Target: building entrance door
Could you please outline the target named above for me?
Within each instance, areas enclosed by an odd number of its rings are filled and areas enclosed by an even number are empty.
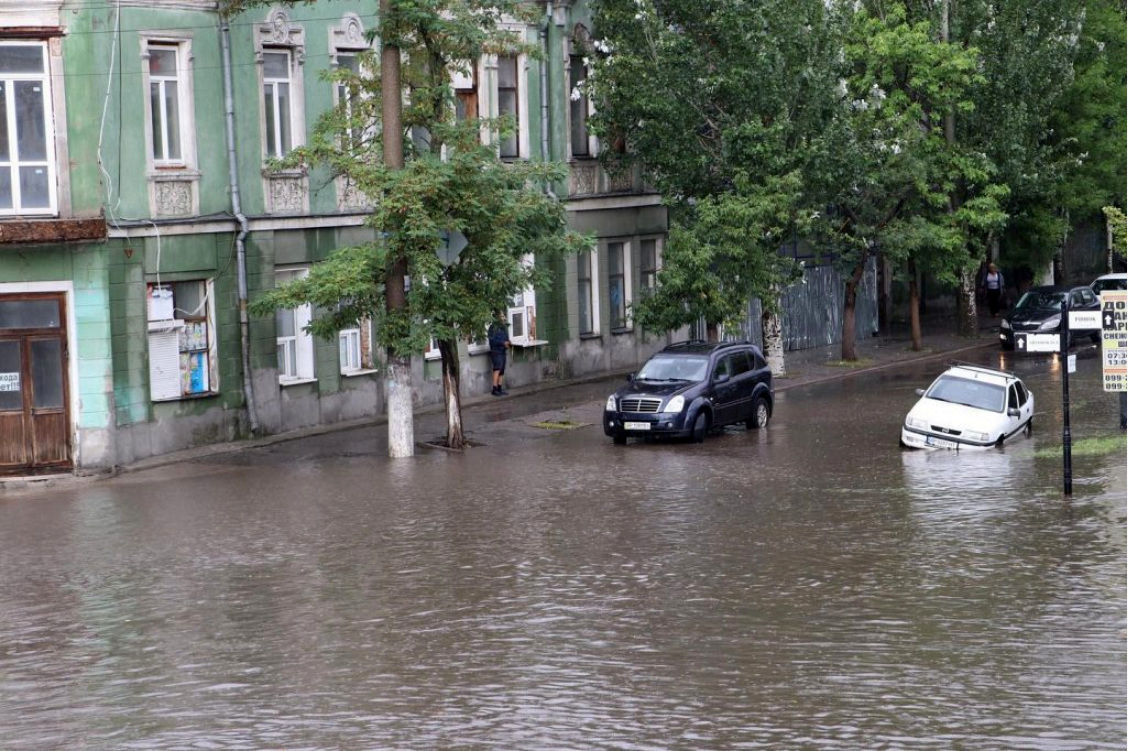
[[[68,359],[63,295],[55,293],[29,293],[12,295],[0,295],[0,474],[34,473],[68,468],[72,466],[67,369]]]

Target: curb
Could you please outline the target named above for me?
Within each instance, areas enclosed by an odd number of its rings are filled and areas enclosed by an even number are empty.
[[[108,479],[123,475],[228,453],[260,448],[316,436],[386,424],[386,414],[333,424],[299,429],[280,434],[192,448],[102,470],[89,470],[51,475],[0,477],[0,497]],[[864,367],[791,382],[776,383],[774,391],[781,392],[804,386],[823,383],[909,364],[945,358],[996,345],[994,341],[988,340],[960,348],[901,358]],[[560,381],[547,381],[512,390],[511,397],[522,397],[622,377],[632,369],[621,369]],[[440,413],[444,405],[438,404],[417,409],[413,415],[420,416]],[[474,407],[487,402],[486,395],[477,395],[462,401],[463,408]],[[428,449],[437,447],[427,444]]]

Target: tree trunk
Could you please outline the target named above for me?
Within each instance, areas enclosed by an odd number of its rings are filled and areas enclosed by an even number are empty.
[[[409,359],[389,356],[387,366],[385,381],[388,421],[388,450],[390,458],[405,458],[413,456],[414,450],[413,414],[411,368]]]
[[[462,427],[460,393],[460,369],[457,343],[452,340],[439,340],[438,345],[441,357],[443,390],[447,424],[446,446],[453,449],[463,449],[465,444]]]
[[[862,254],[862,256],[852,274],[845,284],[845,289],[842,328],[841,358],[846,361],[857,361],[856,346],[856,322],[855,318],[856,300],[856,291],[862,279],[868,258],[868,252]]]
[[[396,353],[388,347],[388,370],[385,380],[388,420],[388,453],[391,458],[404,458],[414,456],[413,406],[410,358]],[[402,169],[404,165],[400,65],[400,50],[398,46],[383,39],[381,54],[382,118],[383,161],[387,169]],[[405,276],[408,262],[401,254],[390,258],[385,281],[386,312],[393,318],[406,313]],[[380,21],[390,18],[390,0],[379,0]]]
[[[762,334],[764,346],[764,354],[771,370],[773,376],[783,376],[786,372],[781,319],[778,313],[773,313],[765,306],[761,319]]]
[[[715,322],[707,322],[706,327],[706,337],[708,342],[714,343],[719,341],[719,324]]]
[[[957,332],[962,336],[974,338],[978,336],[978,325],[975,295],[975,270],[966,269],[961,271],[959,285],[957,291]]]
[[[920,315],[920,296],[917,277],[916,263],[910,260],[908,265],[909,275],[909,298],[912,350],[920,352],[922,348],[922,337]]]

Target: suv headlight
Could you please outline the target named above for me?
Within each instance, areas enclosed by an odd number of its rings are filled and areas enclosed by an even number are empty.
[[[1053,330],[1058,328],[1061,322],[1061,316],[1059,314],[1048,319],[1039,326],[1038,331],[1044,331]]]
[[[605,410],[613,412],[617,410],[617,405],[615,395],[610,395],[607,399],[605,406]]]
[[[924,420],[913,417],[907,417],[905,423],[907,427],[925,430],[929,429],[928,423]]]
[[[677,395],[670,399],[666,404],[663,411],[667,413],[679,413],[684,409],[685,401],[683,395]]]

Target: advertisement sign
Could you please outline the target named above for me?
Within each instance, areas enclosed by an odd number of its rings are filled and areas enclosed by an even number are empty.
[[[1100,292],[1102,360],[1102,377],[1104,390],[1112,392],[1128,391],[1128,291],[1116,290]]]
[[[7,391],[11,391],[16,392],[20,391],[20,372],[0,372],[0,392]]]

